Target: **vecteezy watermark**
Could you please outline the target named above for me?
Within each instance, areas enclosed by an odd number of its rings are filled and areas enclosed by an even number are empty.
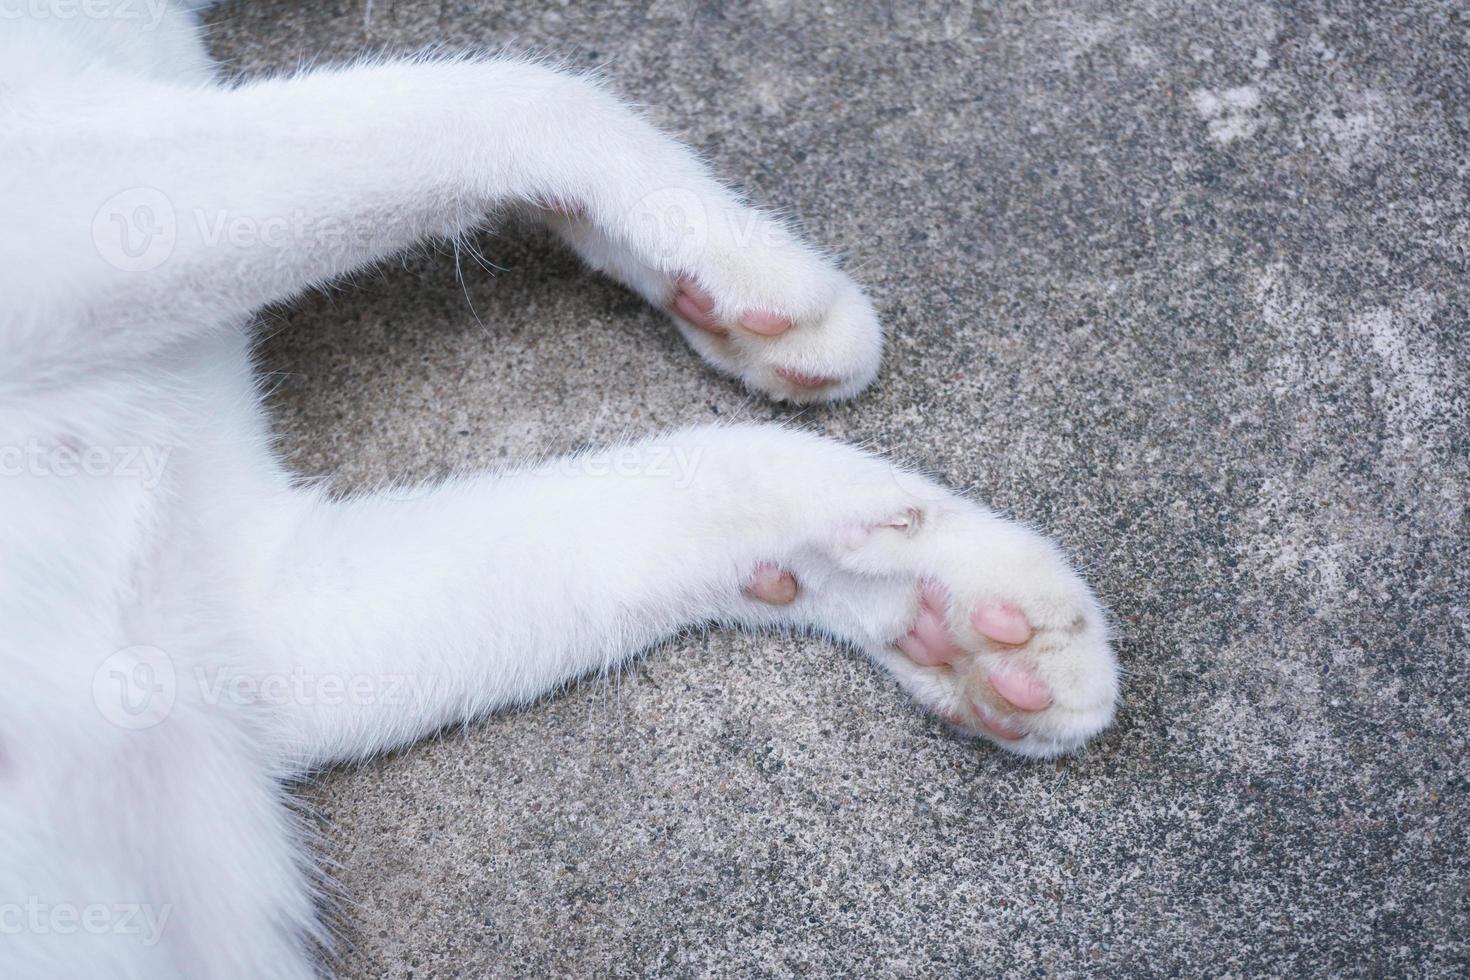
[[[171,713],[177,697],[177,676],[172,659],[161,649],[147,645],[136,645],[119,650],[104,660],[93,675],[93,700],[98,709],[107,720],[120,727],[133,730],[148,729],[160,723]]]
[[[42,21],[71,21],[80,20],[145,22],[149,28],[156,26],[161,20],[169,0],[0,0],[0,21],[24,19]]]
[[[306,245],[314,247],[348,247],[361,252],[391,243],[379,222],[353,221],[340,216],[314,213],[299,208],[286,213],[258,215],[203,207],[180,211],[163,191],[150,187],[133,187],[109,197],[92,216],[92,239],[98,255],[111,266],[125,272],[145,272],[160,267],[172,257],[183,235],[205,249],[226,248],[241,250],[281,250]]]
[[[23,934],[48,935],[121,935],[138,936],[141,946],[150,947],[158,943],[172,912],[172,904],[154,905],[146,903],[119,902],[115,903],[99,902],[80,904],[67,902],[47,903],[32,895],[23,902],[0,902],[0,937]]]
[[[388,707],[425,702],[430,698],[438,675],[397,672],[317,672],[298,667],[277,671],[250,671],[227,665],[201,664],[182,670],[166,652],[152,645],[134,645],[111,654],[99,667],[93,677],[93,701],[106,719],[124,729],[139,730],[155,727],[169,717],[179,700],[181,685],[191,685],[188,701],[207,707],[251,706]]]
[[[0,445],[0,478],[20,477],[55,478],[89,477],[136,480],[144,489],[155,489],[161,481],[171,450],[170,446],[126,446],[74,445],[63,442],[52,444],[32,439],[23,445]]]
[[[627,217],[631,230],[652,258],[665,261],[686,260],[703,252],[710,239],[710,217],[704,199],[693,190],[671,187],[657,190],[639,199],[628,212]]]
[[[735,250],[759,246],[768,250],[799,246],[798,240],[784,224],[754,209],[731,206],[692,188],[671,186],[658,189],[641,197],[623,213],[624,234],[630,236],[637,250],[658,262],[686,265],[696,262],[712,245]]]
[[[299,248],[340,248],[363,254],[395,245],[391,230],[379,222],[299,209],[284,213],[260,214],[199,207],[183,210],[159,188],[138,186],[111,195],[93,214],[91,233],[96,252],[108,265],[125,272],[146,272],[160,267],[172,257],[182,241],[199,248],[251,251]],[[785,224],[750,208],[736,207],[689,187],[666,187],[648,193],[631,204],[613,224],[618,235],[628,240],[647,263],[692,266],[712,245],[724,250],[793,248],[799,242]]]
[[[530,475],[542,477],[647,479],[669,481],[674,489],[683,490],[692,484],[703,454],[703,448],[653,442],[624,446],[601,451],[567,455],[532,471]]]
[[[136,187],[119,192],[104,202],[94,215],[92,226],[92,239],[98,254],[110,265],[125,272],[145,272],[156,268],[168,260],[176,247],[178,236],[178,224],[176,212],[169,198],[156,188]]]
[[[692,484],[703,454],[703,448],[668,443],[647,442],[607,449],[572,453],[544,463],[512,467],[499,471],[498,479],[597,478],[644,479],[669,482],[675,490],[685,490]],[[447,475],[434,479],[389,484],[376,491],[380,497],[399,502],[408,502],[428,497],[456,481],[456,476]]]
[[[200,668],[193,672],[204,702],[211,706],[223,704],[249,705],[351,707],[393,706],[415,703],[422,700],[435,679],[434,675],[423,676],[405,673],[317,673],[297,667],[285,672],[254,673],[227,668]]]

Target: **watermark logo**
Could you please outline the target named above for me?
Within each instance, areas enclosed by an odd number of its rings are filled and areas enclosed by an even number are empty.
[[[727,206],[722,202],[712,201],[693,188],[666,187],[642,196],[624,213],[624,226],[637,243],[640,252],[657,261],[672,266],[688,266],[698,261],[714,242],[723,249],[750,249],[780,250],[799,247],[800,243],[785,225],[753,209]]]
[[[33,896],[22,902],[0,903],[0,937],[25,934],[42,935],[128,935],[138,937],[142,946],[151,947],[159,942],[172,912],[172,904],[156,906],[146,903],[47,903]]]
[[[25,19],[37,21],[75,21],[79,20],[145,22],[149,28],[155,27],[162,19],[168,0],[0,0],[0,21]]]
[[[628,212],[629,224],[634,234],[643,242],[651,258],[664,261],[688,262],[702,254],[710,239],[709,214],[703,198],[695,192],[686,188],[668,187],[653,192],[639,199]]]
[[[172,710],[177,696],[177,676],[172,660],[164,651],[150,645],[134,645],[118,651],[105,659],[93,676],[93,699],[98,709],[109,722],[126,729],[139,730],[150,728],[162,722]]]
[[[654,441],[614,447],[594,452],[572,453],[530,468],[508,470],[507,479],[613,479],[659,481],[679,491],[687,490],[694,483],[703,455],[703,447]],[[437,479],[391,484],[377,491],[383,498],[399,502],[410,502],[430,496],[452,481],[451,476]]]
[[[185,685],[189,701],[206,708],[310,706],[329,708],[392,707],[424,703],[432,699],[439,675],[384,672],[315,672],[299,667],[269,672],[245,671],[229,665],[198,664],[183,671],[165,651],[150,645],[134,645],[118,651],[104,661],[93,676],[92,694],[97,709],[109,722],[129,730],[145,730],[160,724],[172,713],[180,697],[180,686]]]
[[[404,673],[316,673],[297,667],[286,672],[252,673],[225,668],[214,669],[196,668],[194,676],[206,705],[215,706],[222,704],[241,705],[352,707],[396,706],[419,703],[428,697],[435,675],[422,676]]]
[[[178,218],[172,203],[160,190],[148,187],[135,187],[115,194],[104,203],[94,215],[92,229],[93,243],[102,259],[117,269],[128,272],[145,272],[159,267],[171,257],[178,240]]]
[[[613,448],[600,452],[565,456],[535,471],[531,475],[540,477],[644,479],[669,482],[675,490],[685,490],[693,484],[703,453],[703,448],[652,442]]]
[[[236,250],[246,252],[302,248],[343,248],[366,253],[389,248],[393,243],[392,230],[375,221],[354,219],[300,208],[279,213],[250,213],[202,207],[178,208],[163,190],[139,186],[114,194],[94,213],[91,232],[96,253],[108,264],[124,272],[148,272],[170,260],[183,240],[192,248]],[[643,261],[659,266],[693,266],[714,243],[722,250],[758,248],[780,251],[800,245],[785,225],[752,209],[730,206],[693,188],[671,186],[650,192],[632,203],[615,224],[618,234],[631,240]]]
[[[124,272],[146,272],[160,267],[174,255],[182,234],[187,233],[189,241],[205,249],[232,249],[244,251],[283,250],[305,246],[369,251],[391,245],[390,231],[371,221],[353,221],[337,215],[317,213],[301,208],[287,212],[259,214],[198,207],[179,210],[165,192],[153,187],[134,187],[111,196],[93,215],[92,236],[96,252],[108,264]]]
[[[44,443],[33,439],[22,445],[0,445],[0,477],[68,478],[81,477],[136,480],[144,489],[154,489],[161,483],[171,450],[169,446],[123,446],[77,445],[66,443]]]

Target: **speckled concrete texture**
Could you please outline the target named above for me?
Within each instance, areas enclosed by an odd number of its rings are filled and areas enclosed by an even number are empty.
[[[869,285],[894,333],[880,386],[852,404],[801,413],[804,425],[897,452],[1064,541],[1116,614],[1128,677],[1119,725],[1078,758],[1031,765],[949,736],[858,657],[819,641],[713,632],[676,639],[626,671],[354,770],[328,774],[308,790],[349,902],[339,968],[350,977],[550,976],[1455,975],[1470,970],[1470,804],[1466,784],[1470,541],[1470,267],[1470,14],[1460,2],[1267,4],[1242,2],[825,4],[685,2],[491,5],[380,0],[316,2],[224,5],[211,15],[215,50],[235,74],[341,60],[364,50],[511,45],[594,66],[764,204],[786,209]],[[498,273],[428,253],[262,318],[280,441],[298,469],[351,489],[715,418],[789,418],[703,367],[659,316],[534,233],[501,228],[478,242]]]

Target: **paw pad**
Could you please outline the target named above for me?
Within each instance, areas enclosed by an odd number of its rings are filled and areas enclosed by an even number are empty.
[[[799,388],[808,389],[818,389],[832,384],[834,380],[828,378],[783,367],[777,367],[773,369],[774,373],[789,383]]]
[[[1021,646],[1029,641],[1034,632],[1024,613],[1013,604],[992,602],[979,604],[971,611],[970,618],[972,624],[981,635],[998,644],[1009,646]]]
[[[933,583],[926,583],[921,587],[919,610],[908,633],[897,641],[898,648],[914,662],[924,666],[937,666],[948,663],[964,653],[954,643],[950,635],[945,614],[946,599]]]
[[[788,605],[796,599],[799,588],[794,576],[774,563],[762,562],[756,569],[744,590],[747,595],[760,601],[775,605]]]
[[[676,282],[671,308],[680,317],[691,324],[715,336],[723,338],[730,336],[730,331],[715,315],[715,300],[709,293],[687,277],[681,277]],[[794,325],[790,318],[775,312],[764,310],[751,310],[742,314],[737,320],[737,325],[749,333],[764,337],[776,337],[790,330]],[[828,383],[824,379],[816,379],[810,386]],[[807,375],[793,375],[802,378],[812,378]],[[795,385],[801,382],[791,380]]]
[[[714,300],[710,295],[688,280],[681,280],[677,283],[672,305],[673,311],[689,323],[718,337],[728,337],[728,332],[714,317]]]
[[[1040,711],[1050,706],[1053,699],[1050,689],[1036,677],[1023,669],[1011,668],[1004,668],[987,673],[987,681],[1006,702],[1023,711]]]
[[[964,696],[970,710],[969,716],[956,721],[951,711],[946,717],[952,724],[979,729],[996,738],[1013,741],[1026,737],[1022,716],[1051,708],[1054,699],[1052,690],[1013,654],[1035,637],[1035,630],[1023,611],[1013,604],[986,600],[972,606],[968,618],[982,640],[996,649],[967,650],[954,639],[947,616],[948,597],[939,585],[926,581],[921,585],[919,607],[910,630],[895,643],[899,650],[914,663],[924,667],[949,667],[969,692]],[[1000,654],[1005,660],[997,667],[991,658],[983,667],[977,657]]]
[[[740,326],[751,332],[762,336],[773,337],[784,333],[792,328],[793,324],[790,319],[777,313],[766,311],[748,311],[741,316],[739,320]]]

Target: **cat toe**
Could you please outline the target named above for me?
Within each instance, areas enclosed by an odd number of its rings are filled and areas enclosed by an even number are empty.
[[[671,304],[672,311],[688,323],[717,337],[728,337],[728,331],[719,323],[714,314],[715,301],[709,294],[688,280],[679,280]]]
[[[1029,641],[1034,633],[1032,626],[1023,612],[1013,604],[997,602],[981,602],[971,610],[970,617],[971,623],[979,634],[998,645],[1014,647],[1023,645]]]
[[[821,389],[833,384],[834,379],[785,367],[774,367],[772,372],[794,387],[808,391],[813,391]]]
[[[964,653],[951,638],[944,610],[945,604],[944,597],[932,583],[926,583],[921,587],[919,608],[911,628],[896,644],[900,651],[920,666],[932,667],[947,664]]]
[[[793,324],[790,318],[777,313],[761,310],[752,310],[741,315],[738,322],[740,326],[748,331],[762,336],[771,337],[779,336],[792,328]]]
[[[1048,686],[1028,670],[1019,666],[1009,666],[987,672],[986,680],[999,696],[1011,706],[1018,710],[1032,712],[1044,710],[1053,703],[1053,694]]]

